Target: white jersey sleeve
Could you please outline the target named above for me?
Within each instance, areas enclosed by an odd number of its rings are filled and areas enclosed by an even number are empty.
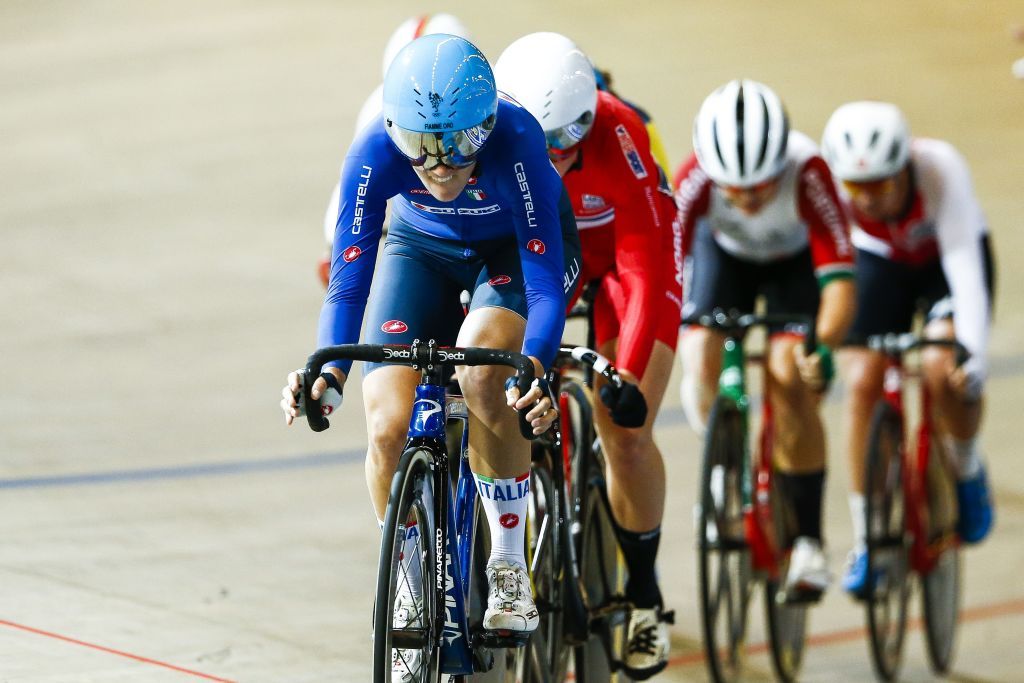
[[[987,231],[985,218],[975,195],[967,163],[952,145],[938,140],[915,139],[912,150],[920,185],[929,203],[936,207],[936,232],[943,270],[951,293],[956,338],[972,353],[967,370],[977,373],[982,381],[987,374],[987,350],[989,334],[991,304],[985,281],[985,266],[982,239]]]

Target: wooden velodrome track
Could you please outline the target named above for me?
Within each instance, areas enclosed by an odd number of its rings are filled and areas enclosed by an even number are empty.
[[[328,434],[284,428],[277,406],[282,379],[312,350],[321,293],[313,268],[322,248],[320,218],[361,102],[379,81],[382,48],[395,25],[411,14],[441,9],[458,13],[492,59],[511,39],[545,28],[569,34],[657,119],[674,164],[689,151],[690,122],[704,94],[731,77],[753,77],[773,85],[786,101],[795,127],[817,138],[831,109],[848,99],[879,98],[902,104],[916,133],[949,139],[967,156],[996,240],[1000,279],[985,444],[995,483],[999,522],[991,541],[966,555],[965,609],[954,681],[1024,681],[1024,546],[1024,472],[1019,467],[1024,318],[1018,274],[1024,267],[1021,199],[1024,85],[1010,77],[1010,63],[1024,52],[1009,36],[1008,25],[1024,19],[1024,4],[1004,0],[798,3],[708,2],[524,2],[435,5],[409,2],[103,1],[10,0],[0,5],[0,228],[0,313],[0,681],[368,681],[369,618],[378,536],[362,482],[363,419],[356,385]],[[672,665],[658,681],[702,680],[691,523],[698,444],[681,419],[674,379],[658,431],[668,459],[670,490],[661,572],[668,600],[677,611]],[[814,614],[804,681],[865,681],[871,678],[860,610],[836,590]],[[835,448],[828,506],[833,569],[838,573],[850,539],[841,453]],[[768,680],[760,607],[754,605],[750,680]],[[911,635],[903,680],[930,680],[919,632]],[[838,386],[826,410],[833,445],[839,442]]]

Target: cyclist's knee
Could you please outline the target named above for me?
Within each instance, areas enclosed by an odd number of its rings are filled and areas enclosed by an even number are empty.
[[[368,419],[367,427],[369,444],[368,453],[370,460],[379,465],[397,461],[406,442],[408,425],[407,421],[396,420],[389,416],[375,415]]]
[[[614,470],[625,470],[634,468],[648,459],[658,455],[651,437],[642,430],[613,429],[604,431],[614,433],[601,435],[610,467]]]
[[[852,352],[845,366],[845,377],[850,407],[856,410],[871,409],[880,397],[882,393],[884,372],[884,367],[879,359],[869,356],[867,350]]]
[[[702,436],[705,430],[709,412],[716,393],[714,385],[709,386],[693,374],[684,372],[680,387],[680,395],[683,411],[689,424],[697,434]]]
[[[477,417],[486,420],[491,417],[495,417],[507,410],[503,389],[505,378],[510,375],[509,369],[497,366],[460,367],[459,376],[459,382],[468,406]]]

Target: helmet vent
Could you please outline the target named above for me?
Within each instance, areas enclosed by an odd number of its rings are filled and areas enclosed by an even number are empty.
[[[781,110],[782,116],[782,125],[779,145],[776,157],[777,160],[783,160],[786,156],[788,144],[789,124],[788,114],[785,108],[783,106]]]
[[[736,105],[736,111],[737,133],[736,142],[737,148],[739,177],[745,176],[744,131],[745,112],[744,89],[741,85],[739,90]]]
[[[755,168],[761,168],[764,164],[768,148],[768,136],[766,130],[766,134],[762,136],[762,142]],[[769,118],[769,114],[767,102],[763,96],[760,97],[761,101],[763,118],[766,129]]]
[[[722,166],[726,168],[726,164],[720,148],[719,139],[717,128],[717,120],[713,120],[711,126],[712,124],[711,136],[714,143],[714,148],[719,161]]]
[[[868,143],[868,147],[871,148],[875,146],[878,142],[880,135],[880,131],[876,128],[872,133]]]
[[[900,145],[899,141],[894,141],[891,146],[887,161],[890,164],[898,160],[900,153]]]
[[[848,130],[844,133],[844,139],[846,143],[848,148],[852,148],[853,144],[852,138]]]

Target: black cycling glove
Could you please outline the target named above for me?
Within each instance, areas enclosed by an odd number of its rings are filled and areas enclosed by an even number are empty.
[[[600,396],[603,403],[609,409],[613,422],[620,426],[630,428],[639,428],[645,423],[648,411],[644,396],[636,385],[628,382],[623,382],[620,387],[610,383],[603,385],[600,390]]]

